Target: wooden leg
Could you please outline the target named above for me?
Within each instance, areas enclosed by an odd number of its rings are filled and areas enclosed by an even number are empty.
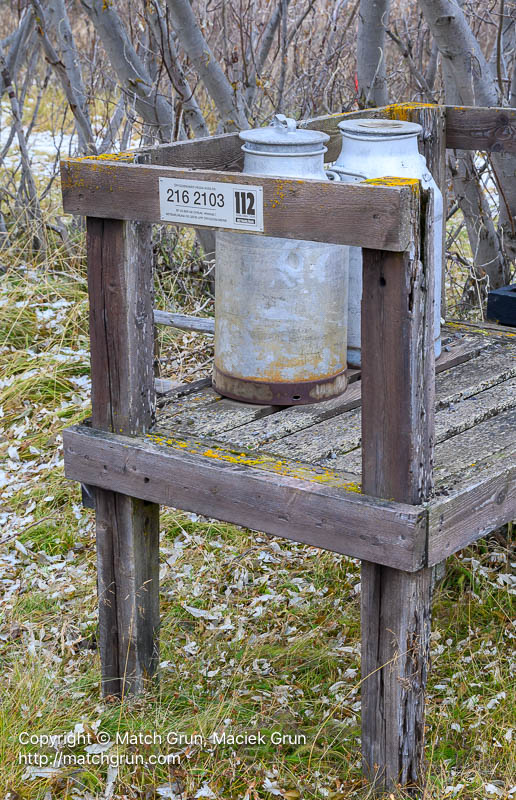
[[[143,691],[145,682],[155,671],[158,657],[159,605],[159,506],[113,492],[96,489],[99,621],[103,695],[124,695]]]
[[[376,789],[391,790],[398,784],[407,787],[421,787],[424,771],[424,700],[429,661],[431,610],[431,586],[432,570],[428,568],[409,573],[363,561],[362,566],[361,586],[362,664],[362,760],[364,772]]]
[[[87,228],[92,390],[92,422],[94,427],[104,430],[130,434],[143,433],[152,426],[155,407],[153,360],[154,339],[152,249],[151,225],[117,220],[87,218]],[[159,506],[114,492],[96,489],[96,498],[100,643],[103,693],[120,695],[142,692],[146,678],[154,672],[157,660],[159,614]],[[109,472],[109,463],[102,468]]]

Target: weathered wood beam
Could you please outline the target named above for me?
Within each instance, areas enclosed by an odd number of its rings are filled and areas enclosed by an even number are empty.
[[[456,107],[414,102],[393,104],[375,109],[365,109],[361,111],[330,114],[299,121],[298,127],[324,131],[330,136],[325,157],[326,162],[334,161],[340,151],[340,134],[337,124],[345,119],[360,117],[398,118],[414,121],[414,116],[425,112],[424,110],[441,109],[446,118],[446,147],[450,148],[515,152],[516,109],[510,108]],[[242,143],[237,132],[202,138],[158,145],[148,148],[143,148],[127,155],[139,163],[195,169],[201,164],[204,169],[239,171],[243,165]]]
[[[90,317],[92,396],[92,423],[98,429],[132,434],[148,430],[154,418],[153,334],[153,304],[151,226],[147,224],[87,218],[88,273]],[[96,516],[100,645],[103,694],[120,695],[142,691],[147,677],[154,672],[157,662],[157,637],[159,626],[159,506],[117,491],[112,484],[96,490]],[[108,475],[110,467],[108,462],[101,467]]]
[[[430,566],[439,562],[450,555],[516,518],[516,455],[514,451],[507,454],[499,453],[488,475],[484,474],[473,482],[470,475],[464,486],[459,486],[449,495],[434,500],[429,507],[430,520],[428,538],[428,554],[427,559]]]
[[[248,457],[253,465],[246,464],[239,454],[183,439],[176,442],[177,446],[156,443],[160,436],[129,438],[79,426],[64,431],[66,475],[71,479],[107,488],[149,501],[179,508],[326,549],[360,558],[376,559],[409,571],[418,569],[423,562],[426,537],[426,510],[379,499],[372,499],[355,491],[330,485],[323,479],[319,483],[316,469],[312,480],[295,475],[307,475],[307,470],[294,463],[291,471],[286,460],[280,471],[256,466],[256,452]],[[273,467],[277,460],[268,458]]]
[[[204,169],[238,172],[243,166],[242,141],[237,133],[227,133],[214,136],[157,145],[149,148],[141,149],[135,153],[135,163],[148,164],[162,166],[171,166],[188,169],[198,169],[201,164]]]
[[[170,312],[163,311],[156,309],[154,311],[154,320],[155,324],[162,325],[188,331],[194,331],[214,335],[214,318],[204,318]]]
[[[260,235],[329,242],[398,251],[406,248],[410,240],[410,210],[415,181],[400,180],[398,184],[366,183],[355,185],[327,181],[293,180],[199,170],[183,170],[170,167],[148,166],[91,159],[66,159],[61,162],[63,205],[67,213],[94,215],[99,218],[136,219],[146,222],[160,222],[159,177],[262,186],[264,202],[264,233]]]
[[[363,249],[362,350],[362,426],[363,490],[369,494],[417,504],[426,500],[432,485],[434,382],[434,357],[432,327],[433,277],[429,246],[431,231],[425,229],[431,219],[428,213],[421,227],[417,212],[413,219],[413,246],[411,252],[392,254]],[[391,789],[400,784],[409,790],[421,785],[423,774],[424,724],[424,695],[428,666],[431,604],[431,569],[424,568],[412,574],[368,561],[362,563],[361,594],[362,656],[362,762],[365,773],[376,789]]]
[[[502,107],[486,108],[446,106],[446,148],[456,149],[516,153],[516,109]]]

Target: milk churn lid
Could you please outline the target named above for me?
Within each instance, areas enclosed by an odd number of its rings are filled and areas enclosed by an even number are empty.
[[[342,133],[345,135],[355,136],[363,138],[371,137],[394,137],[419,135],[422,130],[422,126],[416,123],[399,120],[367,118],[362,119],[344,120],[338,126]]]
[[[329,140],[329,136],[321,131],[297,128],[296,121],[281,114],[276,114],[270,126],[243,131],[238,135],[245,143],[249,143],[260,150],[264,149],[263,146],[270,147],[278,146],[282,148],[291,146],[297,148],[299,152],[304,152],[307,147],[311,151],[318,150],[325,152],[324,143]],[[244,150],[252,149],[244,146]]]

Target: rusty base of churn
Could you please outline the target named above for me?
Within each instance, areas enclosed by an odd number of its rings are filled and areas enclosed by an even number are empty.
[[[283,382],[255,381],[232,376],[225,373],[214,366],[213,375],[213,388],[222,395],[239,401],[264,405],[299,405],[315,403],[330,399],[339,396],[346,390],[348,383],[346,369],[327,378],[315,380],[287,383]]]

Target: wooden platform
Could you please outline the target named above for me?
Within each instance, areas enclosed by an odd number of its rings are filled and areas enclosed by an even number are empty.
[[[497,328],[450,325],[443,330],[443,351],[436,367],[436,398],[434,476],[434,497],[424,506],[414,506],[368,497],[361,493],[361,373],[352,371],[349,389],[339,398],[313,405],[283,408],[243,404],[219,397],[211,388],[209,378],[179,388],[159,398],[156,423],[148,435],[131,437],[96,431],[83,425],[64,432],[67,476],[146,500],[184,509],[408,571],[430,566],[512,518],[516,501],[516,333]]]

